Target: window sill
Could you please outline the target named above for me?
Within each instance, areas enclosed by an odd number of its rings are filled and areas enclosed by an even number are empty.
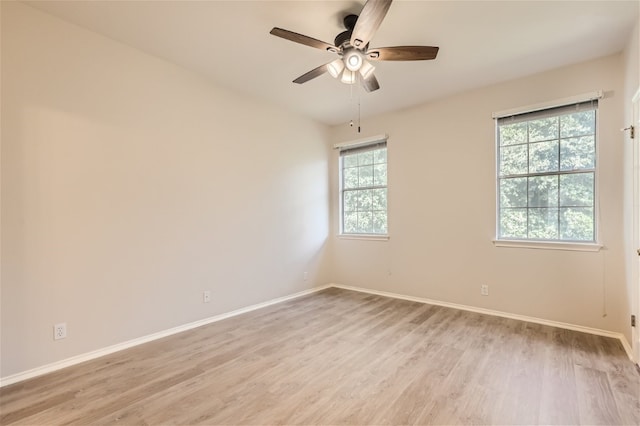
[[[389,241],[389,234],[339,234],[336,236],[340,239],[351,240],[359,240],[380,241]]]
[[[577,251],[590,252],[599,252],[603,247],[603,245],[598,243],[579,243],[561,242],[539,241],[511,240],[494,240],[493,242],[496,247],[521,248],[555,250]]]

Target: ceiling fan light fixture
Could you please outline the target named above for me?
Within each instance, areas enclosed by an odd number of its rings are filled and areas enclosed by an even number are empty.
[[[343,63],[342,59],[337,59],[327,65],[327,70],[333,78],[338,78],[338,77],[345,67],[344,63]]]
[[[355,72],[347,69],[345,69],[342,74],[341,82],[347,84],[354,84],[356,79],[356,76]]]
[[[359,53],[354,50],[344,55],[344,61],[346,68],[352,71],[357,71],[360,69],[364,62],[362,57]]]
[[[344,17],[343,22],[346,29],[336,36],[333,45],[302,34],[276,27],[271,30],[270,34],[293,42],[336,54],[340,58],[317,67],[295,79],[292,83],[303,84],[326,73],[346,84],[353,84],[361,82],[366,91],[370,92],[378,90],[380,86],[374,73],[374,68],[369,61],[411,61],[432,60],[436,58],[439,50],[438,46],[394,46],[369,49],[369,44],[384,19],[393,0],[367,0],[358,15],[350,14]]]
[[[375,67],[365,60],[366,61],[363,61],[362,65],[359,70],[359,72],[364,79],[368,78],[373,72],[375,69]]]

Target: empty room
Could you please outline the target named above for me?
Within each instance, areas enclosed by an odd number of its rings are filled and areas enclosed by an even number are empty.
[[[640,421],[640,7],[639,1],[416,1],[394,0],[326,1],[8,1],[0,1],[0,280],[0,425],[115,424],[304,425],[469,424],[639,425]]]

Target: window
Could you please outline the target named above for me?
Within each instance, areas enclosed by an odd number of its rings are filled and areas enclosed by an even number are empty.
[[[356,234],[387,235],[387,153],[386,140],[364,145],[342,147],[340,153],[340,184],[341,206],[341,234]]]
[[[596,240],[595,200],[596,160],[596,136],[597,100],[499,118],[497,122],[498,179],[498,240],[531,240],[592,243]]]

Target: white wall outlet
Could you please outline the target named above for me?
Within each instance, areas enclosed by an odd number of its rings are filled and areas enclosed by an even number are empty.
[[[489,294],[489,285],[481,285],[481,295],[484,296],[488,296]]]
[[[67,334],[66,323],[60,323],[54,325],[54,340],[56,340],[63,339],[67,337]]]
[[[308,280],[308,272],[305,271],[303,274],[303,280],[306,281]]]
[[[209,291],[204,291],[203,294],[203,303],[209,303],[211,300],[211,292]]]

